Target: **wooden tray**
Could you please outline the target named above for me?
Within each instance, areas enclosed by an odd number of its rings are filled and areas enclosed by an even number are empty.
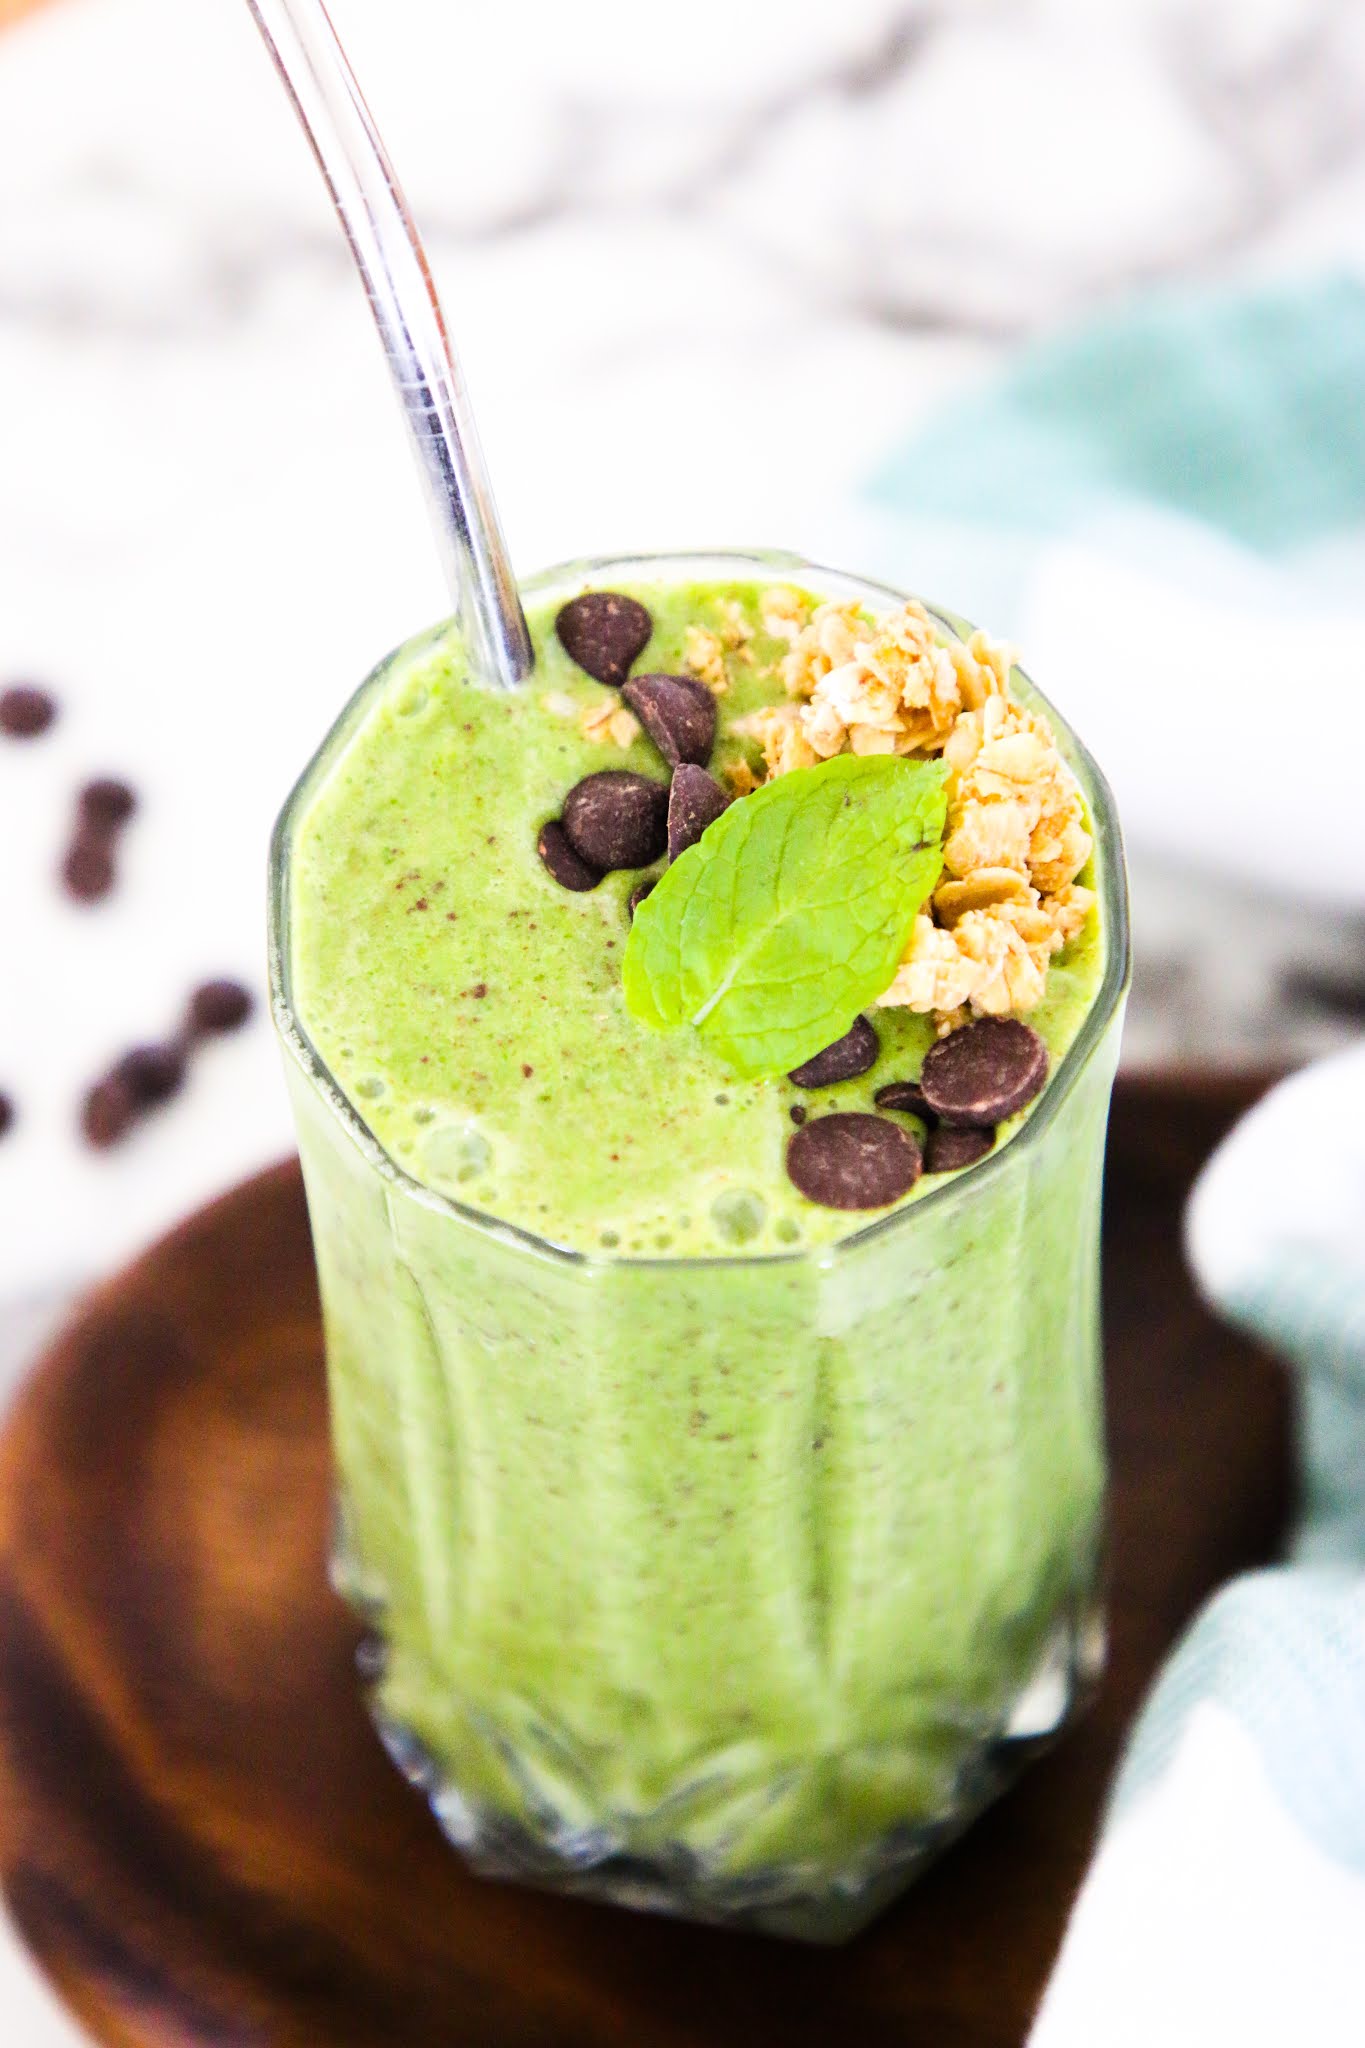
[[[1193,1169],[1254,1088],[1127,1083],[1117,1098],[1109,1180],[1107,1301],[1113,1455],[1113,1645],[1109,1675],[1093,1714],[871,1931],[843,1951],[812,1951],[492,1885],[469,1877],[371,1735],[353,1682],[354,1624],[327,1589],[328,1465],[319,1330],[300,1177],[291,1163],[250,1182],[191,1220],[92,1300],[28,1385],[0,1443],[0,1870],[11,1909],[37,1955],[100,2042],[135,2048],[724,2048],[851,2041],[859,2048],[1012,2048],[1023,2038],[1083,1869],[1120,1739],[1161,1653],[1211,1586],[1275,1552],[1288,1496],[1287,1395],[1276,1367],[1206,1317],[1179,1261],[1178,1214]]]

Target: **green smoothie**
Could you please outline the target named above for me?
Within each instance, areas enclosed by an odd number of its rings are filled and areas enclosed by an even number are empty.
[[[832,1087],[741,1076],[694,1030],[647,1030],[626,1005],[621,974],[634,892],[665,860],[565,888],[537,848],[574,786],[608,768],[668,782],[658,743],[560,643],[560,607],[591,583],[643,603],[652,627],[632,672],[701,677],[717,704],[709,771],[738,804],[779,772],[797,637],[831,587],[784,564],[625,564],[527,590],[538,665],[526,686],[501,695],[468,674],[453,629],[402,649],[368,684],[295,794],[277,839],[276,979],[320,1270],[342,1515],[340,1572],[386,1645],[373,1699],[381,1727],[476,1865],[822,1939],[850,1932],[989,1796],[1023,1751],[1066,1719],[1084,1661],[1103,1477],[1097,1318],[1098,1184],[1126,961],[1120,855],[1101,784],[1052,713],[1095,853],[1048,906],[1070,899],[1066,938],[1032,946],[1042,992],[1026,1016],[1049,1053],[1048,1085],[960,1172],[926,1172],[893,1201],[853,1211],[808,1198],[787,1168],[793,1132],[830,1112],[874,1113],[888,1083],[912,1081],[953,1017],[902,1002],[869,1005],[873,1063]],[[893,596],[840,581],[836,595],[874,621]],[[1016,674],[1018,704],[1042,705]]]

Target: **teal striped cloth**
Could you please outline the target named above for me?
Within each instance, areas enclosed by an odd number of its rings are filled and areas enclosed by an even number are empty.
[[[1210,1163],[1192,1200],[1190,1257],[1216,1309],[1273,1347],[1295,1373],[1299,1412],[1301,1519],[1285,1562],[1224,1587],[1176,1647],[1140,1716],[1037,2024],[1031,2048],[1365,2048],[1365,1045],[1294,1077],[1255,1110]],[[871,563],[998,628],[1048,638],[1051,661],[1066,652],[1064,625],[1072,607],[1088,616],[1087,564],[1119,564],[1114,586],[1147,590],[1172,623],[1151,644],[1175,665],[1188,740],[1223,761],[1225,771],[1256,781],[1263,757],[1274,793],[1210,792],[1222,798],[1234,866],[1238,817],[1281,832],[1286,802],[1303,823],[1320,809],[1316,846],[1337,829],[1332,859],[1352,870],[1365,901],[1365,283],[1337,274],[1256,288],[1159,292],[1024,351],[994,380],[920,426],[869,485]],[[1218,607],[1280,648],[1269,675],[1190,668],[1188,619],[1213,617],[1204,645],[1218,648]],[[1264,745],[1238,754],[1232,771],[1217,735],[1239,703]],[[1086,700],[1084,645],[1069,684],[1103,726],[1105,677]],[[1129,819],[1161,816],[1124,788],[1125,761],[1111,761]]]
[[[1359,2048],[1365,2041],[1365,1042],[1287,1080],[1243,1121],[1206,1168],[1192,1198],[1186,1236],[1195,1273],[1214,1307],[1284,1357],[1296,1377],[1302,1488],[1300,1521],[1286,1562],[1242,1577],[1216,1595],[1177,1646],[1135,1725],[1100,1840],[1033,2037],[1033,2048],[1212,2048],[1225,2042],[1241,2048]]]
[[[869,486],[873,503],[920,518],[1012,528],[1032,536],[1081,529],[1107,504],[1137,502],[1170,509],[1274,556],[1365,521],[1365,284],[1343,275],[1257,291],[1165,291],[1021,353],[1001,379],[941,411],[899,451]]]

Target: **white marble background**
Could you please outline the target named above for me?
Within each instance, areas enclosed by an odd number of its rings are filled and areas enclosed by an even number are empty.
[[[925,408],[994,368],[1017,341],[1155,278],[1264,274],[1365,259],[1365,8],[1346,0],[823,0],[335,0],[334,11],[425,227],[476,399],[516,558],[527,568],[585,550],[760,540],[837,558],[855,544],[859,483]],[[289,1142],[282,1093],[265,1024],[208,1055],[186,1098],[113,1156],[93,1159],[73,1137],[73,1103],[110,1054],[167,1026],[196,975],[235,971],[261,985],[263,850],[273,812],[322,728],[369,662],[444,604],[374,340],[323,193],[239,0],[63,0],[0,38],[0,674],[48,678],[65,707],[58,731],[34,747],[0,746],[0,1080],[22,1109],[0,1166],[0,1356],[18,1360],[69,1289]],[[1283,997],[1283,962],[1358,977],[1362,935],[1337,912],[1260,904],[1244,887],[1138,846],[1142,976],[1131,1045],[1137,1058],[1244,1056],[1315,1048],[1340,1027]],[[117,898],[93,911],[64,904],[50,881],[75,781],[92,772],[126,772],[145,795]],[[0,1962],[0,2038],[44,2048],[64,2027],[6,2002]]]

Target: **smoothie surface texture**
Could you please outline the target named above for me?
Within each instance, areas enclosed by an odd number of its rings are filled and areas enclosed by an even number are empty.
[[[633,890],[660,867],[610,872],[591,889],[561,887],[537,853],[538,835],[580,779],[604,769],[627,770],[667,784],[669,765],[611,688],[571,660],[554,629],[563,592],[530,607],[537,668],[520,690],[498,693],[469,678],[454,631],[402,653],[386,671],[297,816],[291,858],[291,995],[302,1027],[364,1124],[398,1166],[425,1186],[570,1251],[646,1258],[778,1254],[830,1243],[874,1223],[886,1210],[847,1213],[806,1200],[788,1176],[785,1151],[796,1127],[829,1112],[868,1112],[886,1084],[914,1080],[937,1034],[934,1017],[902,1006],[867,1010],[879,1049],[869,1070],[829,1087],[800,1087],[786,1078],[741,1081],[693,1031],[646,1030],[626,1009],[621,972]],[[613,586],[646,606],[654,627],[632,673],[709,673],[720,715],[710,772],[734,791],[765,772],[760,750],[735,724],[786,700],[780,668],[790,642],[771,631],[764,583],[635,582]],[[1105,974],[1104,935],[1097,907],[1049,965],[1044,996],[1026,1015],[1058,1072]],[[945,1183],[927,1172],[901,1201],[911,1205]],[[1001,1145],[1032,1109],[1000,1130]]]

